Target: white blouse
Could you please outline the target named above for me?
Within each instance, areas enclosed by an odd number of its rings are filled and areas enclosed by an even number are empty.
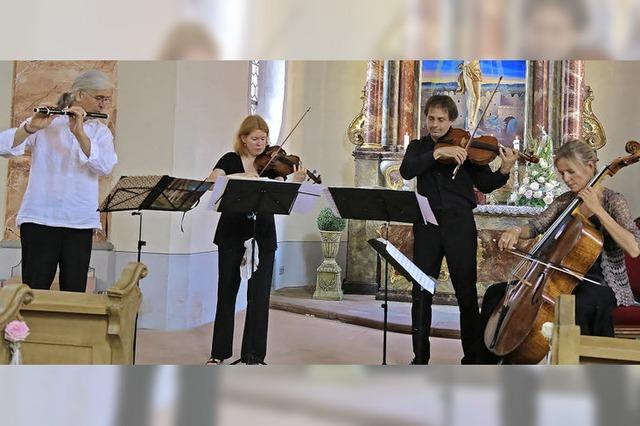
[[[0,132],[0,155],[7,157],[23,155],[27,147],[31,149],[31,165],[28,183],[16,221],[17,227],[24,223],[33,223],[55,227],[64,227],[82,229],[101,229],[98,210],[99,177],[110,174],[117,162],[117,158],[113,144],[113,135],[107,126],[97,120],[89,120],[84,123],[84,129],[91,142],[91,150],[89,158],[84,154],[78,141],[69,129],[69,119],[66,115],[55,118],[48,127],[28,136],[20,145],[12,148],[16,127]]]

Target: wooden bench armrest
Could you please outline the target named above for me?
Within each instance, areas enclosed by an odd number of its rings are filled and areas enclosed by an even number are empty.
[[[6,324],[15,319],[20,317],[20,310],[31,303],[33,299],[33,292],[30,287],[24,284],[8,284],[0,289],[0,326],[3,330]]]

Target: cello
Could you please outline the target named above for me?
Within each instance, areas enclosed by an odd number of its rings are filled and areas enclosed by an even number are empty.
[[[512,280],[508,282],[505,294],[500,303],[493,312],[485,328],[484,341],[488,349],[495,354],[511,362],[531,364],[539,363],[549,351],[548,341],[541,333],[542,324],[553,321],[555,302],[560,294],[571,294],[575,288],[599,257],[603,244],[603,235],[579,210],[582,201],[577,197],[562,212],[531,250],[525,255],[511,249],[510,252],[524,258],[512,271]],[[593,187],[599,184],[604,178],[612,176],[625,167],[640,161],[640,142],[628,141],[625,148],[630,155],[618,158],[591,179],[587,186]]]

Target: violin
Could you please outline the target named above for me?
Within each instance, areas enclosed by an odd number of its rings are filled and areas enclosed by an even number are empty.
[[[299,156],[293,155],[289,155],[279,146],[268,146],[263,153],[257,156],[254,161],[254,166],[259,175],[268,172],[274,173],[279,177],[285,177],[294,172],[294,166],[301,167],[301,160]],[[308,179],[318,184],[322,184],[321,176],[315,174],[316,171],[311,172],[307,170]]]
[[[446,136],[450,143],[463,148],[467,151],[467,158],[471,161],[477,164],[485,165],[491,162],[500,153],[499,148],[500,145],[495,137],[489,136],[481,136],[475,139],[475,135],[488,109],[485,107],[476,125],[471,134],[461,129],[450,129],[451,136]],[[490,105],[501,83],[503,76],[500,76],[495,87],[490,96],[487,105]],[[528,162],[538,158],[527,154],[517,153],[520,158],[529,158]],[[451,178],[454,180],[462,164],[456,165]],[[471,140],[471,144],[466,142]],[[532,162],[538,162],[538,159]],[[472,149],[475,152],[471,153]]]
[[[254,164],[259,176],[268,171],[274,173],[279,177],[285,177],[294,172],[294,166],[301,167],[301,160],[299,156],[291,155],[287,155],[283,148],[284,145],[307,114],[312,107],[308,107],[297,122],[293,127],[280,145],[272,146],[268,146],[263,153],[256,157]],[[307,177],[315,183],[321,184],[321,177],[313,172],[307,171]]]
[[[524,258],[512,271],[513,280],[508,283],[505,295],[490,317],[484,333],[484,342],[490,351],[515,363],[537,364],[545,357],[549,350],[548,340],[541,333],[542,323],[553,322],[555,302],[560,294],[570,294],[581,281],[590,281],[584,276],[597,260],[603,247],[603,235],[579,210],[582,200],[576,197],[553,223],[528,254],[521,254],[513,249],[510,252]],[[612,176],[622,168],[640,161],[640,142],[628,141],[625,148],[630,155],[616,159],[590,181],[588,186],[595,187],[605,176]]]
[[[471,134],[467,130],[456,128],[451,128],[447,135],[439,139],[435,146],[435,149],[447,146],[457,146],[467,149],[467,159],[475,164],[482,165],[486,165],[493,161],[500,153],[500,147],[506,147],[500,144],[496,137],[487,135],[471,138]],[[529,162],[535,163],[539,163],[539,157],[535,155],[519,151],[516,151],[519,158]],[[448,164],[456,164],[455,158],[440,158],[439,161]]]

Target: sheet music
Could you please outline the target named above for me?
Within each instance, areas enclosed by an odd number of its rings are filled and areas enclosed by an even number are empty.
[[[325,187],[321,190],[324,194],[328,204],[332,211],[335,216],[342,218],[333,198],[328,188]]]
[[[424,289],[432,294],[435,292],[435,280],[427,275],[410,260],[392,244],[388,241],[382,238],[378,238],[377,240],[384,244],[387,252],[392,258],[398,262],[401,267],[405,269],[414,280]]]
[[[292,207],[291,213],[308,214],[315,208],[316,204],[325,188],[321,185],[307,182],[306,183],[302,183],[298,191],[298,195]]]
[[[224,175],[217,178],[213,187],[211,196],[207,207],[211,210],[216,210],[216,205],[222,196],[229,180],[229,176]]]
[[[417,192],[415,192],[416,197],[425,222],[432,223],[430,224],[438,225],[438,223],[428,201],[427,197],[422,195]]]

